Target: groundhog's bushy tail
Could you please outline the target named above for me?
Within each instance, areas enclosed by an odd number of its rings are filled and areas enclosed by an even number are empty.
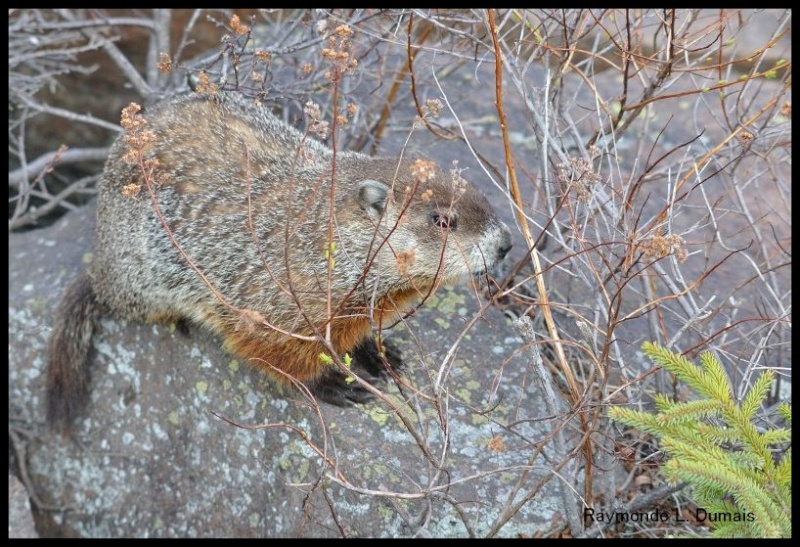
[[[47,355],[47,422],[52,429],[64,436],[69,436],[75,418],[83,409],[89,396],[89,386],[90,382],[89,363],[92,336],[95,326],[97,307],[96,296],[88,274],[81,274],[66,290],[56,313],[53,331]]]

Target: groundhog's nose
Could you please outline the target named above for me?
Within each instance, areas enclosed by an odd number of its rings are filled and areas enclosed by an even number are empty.
[[[505,257],[512,247],[512,245],[509,241],[509,243],[502,245],[498,250],[498,259],[501,260]]]
[[[498,261],[503,259],[505,257],[512,247],[510,233],[504,225],[504,229],[497,249]]]

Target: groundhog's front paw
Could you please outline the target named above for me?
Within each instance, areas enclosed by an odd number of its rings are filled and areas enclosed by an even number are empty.
[[[361,378],[378,387],[384,386],[387,378],[387,365],[397,374],[404,368],[401,353],[393,344],[384,342],[382,355],[375,340],[367,337],[352,353],[352,369]],[[364,403],[373,398],[373,394],[354,380],[348,382],[348,378],[335,370],[331,370],[325,377],[318,380],[310,387],[310,391],[318,399],[334,405],[343,407]]]

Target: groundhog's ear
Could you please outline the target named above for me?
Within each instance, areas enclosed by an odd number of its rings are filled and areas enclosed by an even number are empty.
[[[386,208],[389,192],[389,187],[383,183],[372,179],[367,179],[360,182],[358,186],[358,199],[361,206],[373,220],[379,220]]]

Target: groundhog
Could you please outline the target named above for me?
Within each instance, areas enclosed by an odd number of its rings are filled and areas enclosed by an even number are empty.
[[[264,107],[240,94],[219,93],[212,95],[191,94],[162,101],[140,117],[112,147],[100,181],[93,258],[86,271],[68,287],[56,315],[47,361],[48,422],[66,436],[88,400],[91,339],[97,317],[103,312],[147,322],[186,322],[204,327],[221,338],[227,350],[283,382],[304,384],[317,398],[340,406],[365,401],[371,393],[330,364],[332,353],[351,363],[358,375],[371,382],[381,380],[388,360],[372,334],[397,321],[442,284],[490,272],[511,248],[509,231],[477,189],[454,171],[444,171],[428,160],[368,156],[360,153],[334,150],[279,120]],[[390,351],[389,365],[400,366],[400,356]]]

